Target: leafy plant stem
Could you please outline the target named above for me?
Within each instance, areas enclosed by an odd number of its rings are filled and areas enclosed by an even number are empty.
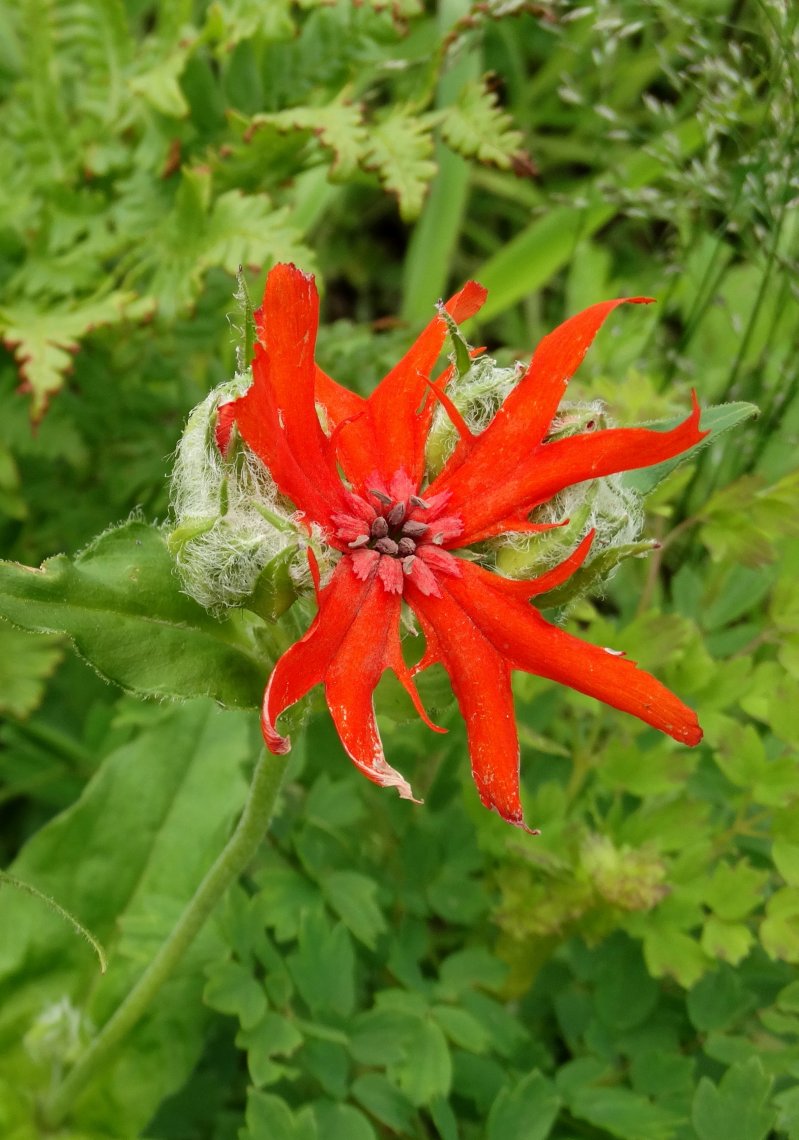
[[[118,1008],[44,1105],[43,1114],[46,1124],[54,1127],[64,1120],[76,1100],[120,1043],[135,1026],[151,1006],[161,988],[174,971],[227,889],[247,867],[262,841],[271,819],[286,765],[285,758],[264,751],[257,764],[242,815],[230,839],[200,884],[171,933],[142,975]]]

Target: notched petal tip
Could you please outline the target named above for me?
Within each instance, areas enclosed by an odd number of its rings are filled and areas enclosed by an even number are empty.
[[[408,781],[395,769],[388,764],[383,757],[378,757],[371,768],[371,778],[382,787],[388,788],[392,787],[396,788],[400,798],[422,805],[424,801],[415,797]]]
[[[483,801],[487,807],[498,815],[506,822],[516,827],[520,830],[532,836],[540,836],[541,830],[537,828],[533,829],[526,824],[521,811],[509,813],[503,812],[497,804],[489,802]]]

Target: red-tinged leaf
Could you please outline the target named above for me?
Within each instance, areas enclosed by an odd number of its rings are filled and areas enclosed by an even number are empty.
[[[506,589],[504,580],[464,560],[461,578],[447,580],[446,589],[470,616],[477,628],[511,667],[564,684],[634,716],[683,743],[696,746],[703,737],[696,715],[660,682],[615,651],[591,645],[546,622],[538,611]]]

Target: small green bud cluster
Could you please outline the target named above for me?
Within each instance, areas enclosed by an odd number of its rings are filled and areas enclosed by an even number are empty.
[[[94,1026],[65,994],[60,1000],[45,1007],[25,1035],[23,1041],[26,1050],[35,1063],[51,1066],[56,1073],[75,1062],[96,1032]]]
[[[292,508],[286,506],[267,468],[234,433],[225,455],[220,452],[214,436],[218,406],[242,395],[252,381],[248,374],[239,374],[231,381],[219,386],[191,413],[177,449],[171,484],[172,528],[168,540],[184,590],[209,611],[219,613],[233,606],[247,606],[258,592],[262,576],[275,559],[301,577],[304,571],[299,562],[296,572],[290,558],[302,539]]]

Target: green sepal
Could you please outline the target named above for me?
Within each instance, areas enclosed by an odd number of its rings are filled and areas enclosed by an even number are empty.
[[[540,604],[542,608],[562,607],[592,591],[595,587],[605,580],[620,563],[628,558],[646,555],[659,545],[653,540],[646,540],[615,547],[610,547],[600,553],[588,563],[576,570],[563,585],[542,595]]]
[[[0,563],[0,616],[31,632],[64,633],[71,638],[77,650],[102,676],[139,695],[180,699],[207,695],[228,707],[250,708],[259,706],[264,681],[273,662],[265,660],[245,617],[237,614],[219,622],[181,591],[163,532],[135,519],[102,534],[74,559],[62,554],[47,560],[39,570],[8,562]]]
[[[290,570],[297,548],[289,547],[277,554],[262,570],[256,582],[252,595],[245,604],[246,608],[270,623],[274,623],[292,606],[298,595],[297,587],[291,577]]]

